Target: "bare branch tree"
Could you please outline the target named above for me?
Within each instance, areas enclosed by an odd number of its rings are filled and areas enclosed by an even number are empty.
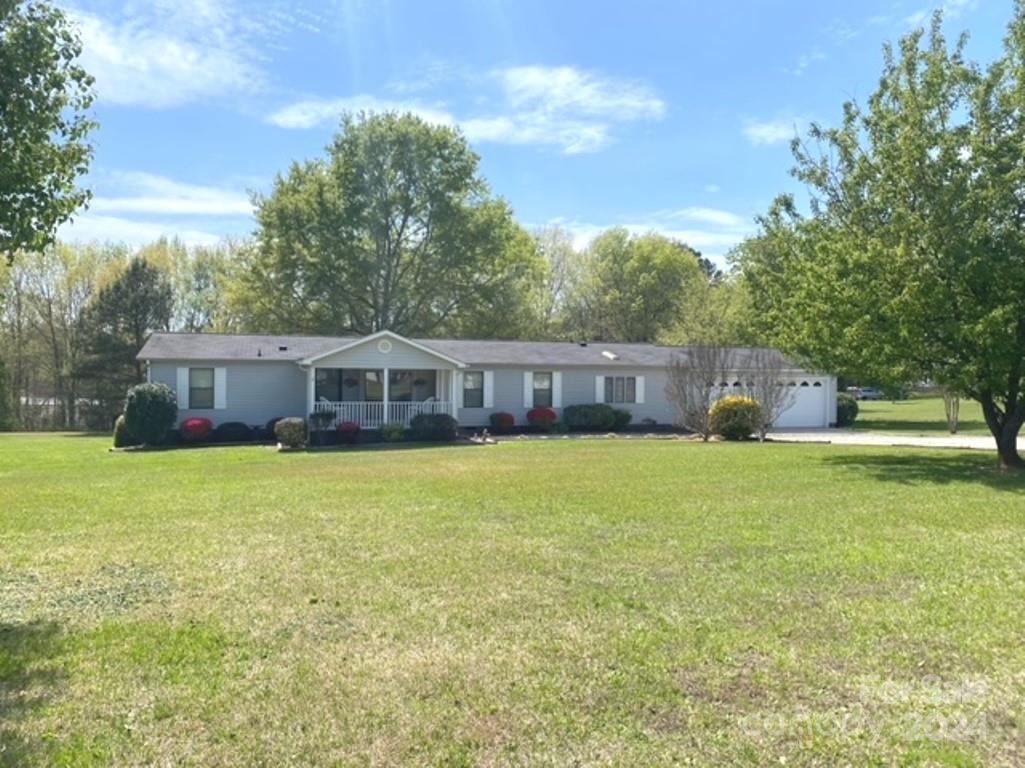
[[[732,355],[729,348],[719,345],[705,345],[688,348],[685,352],[674,354],[666,366],[667,380],[665,391],[668,400],[674,405],[676,412],[676,424],[700,435],[705,442],[711,435],[709,419],[709,408],[722,392],[722,384],[728,377]]]
[[[767,432],[775,423],[781,414],[792,406],[796,398],[795,389],[786,385],[783,375],[788,366],[784,357],[775,350],[763,348],[754,349],[745,367],[745,387],[749,396],[757,401],[761,409],[761,421],[758,432],[760,442],[764,440]]]

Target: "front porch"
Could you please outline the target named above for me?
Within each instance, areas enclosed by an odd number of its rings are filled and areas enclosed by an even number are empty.
[[[455,407],[457,376],[453,369],[368,369],[311,367],[308,372],[310,384],[311,413],[327,413],[332,417],[323,424],[327,429],[343,422],[355,422],[365,429],[377,429],[388,423],[399,423],[408,426],[418,414],[444,414],[455,416]]]

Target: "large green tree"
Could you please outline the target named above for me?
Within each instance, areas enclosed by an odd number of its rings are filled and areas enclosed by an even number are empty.
[[[135,357],[152,331],[169,329],[174,306],[173,289],[165,272],[145,259],[136,256],[115,279],[101,289],[90,303],[83,317],[85,356],[78,373],[82,381],[82,388],[97,405],[100,417],[111,423],[121,407],[128,387],[146,380],[145,365]]]
[[[295,165],[276,179],[271,195],[257,198],[258,242],[232,293],[236,311],[248,327],[262,330],[325,333],[366,333],[386,329],[405,334],[470,333],[482,323],[514,334],[519,302],[539,264],[536,252],[504,201],[493,197],[478,171],[478,158],[457,130],[428,124],[413,114],[346,115],[324,158]]]
[[[1025,154],[1025,7],[1018,2],[1001,58],[984,70],[963,60],[963,39],[951,47],[943,37],[938,13],[927,36],[921,29],[903,38],[896,50],[887,49],[880,85],[864,107],[847,103],[840,128],[813,127],[808,142],[795,142],[796,176],[808,186],[812,200],[810,216],[799,216],[791,199],[781,199],[763,222],[763,234],[744,248],[740,259],[758,314],[785,347],[836,370],[869,375],[885,382],[931,379],[980,403],[1005,468],[1025,468],[1014,443],[1025,418]]]
[[[708,280],[694,252],[663,236],[654,233],[633,237],[626,229],[614,228],[603,233],[592,241],[585,252],[578,280],[569,292],[565,309],[565,329],[570,336],[598,341],[653,342],[677,323],[694,289]]]
[[[88,199],[88,192],[76,185],[78,178],[86,171],[92,150],[87,138],[94,124],[87,113],[93,99],[92,79],[77,62],[82,48],[77,34],[62,11],[46,2],[19,2],[15,0],[0,0],[0,252],[10,261],[18,249],[37,250],[50,242],[57,227]]]

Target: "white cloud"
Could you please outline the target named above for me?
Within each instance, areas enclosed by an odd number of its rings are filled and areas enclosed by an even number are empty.
[[[221,235],[205,231],[187,228],[179,228],[156,222],[136,220],[113,216],[98,215],[86,212],[75,216],[73,220],[61,226],[58,231],[58,236],[61,240],[73,242],[122,242],[132,246],[144,245],[163,237],[176,237],[189,245],[214,245],[223,239]]]
[[[955,19],[965,13],[975,10],[978,5],[978,0],[947,0],[929,8],[923,8],[907,16],[904,20],[907,25],[914,27],[922,26],[928,21],[932,13],[936,10],[941,10],[945,19]]]
[[[337,123],[343,112],[411,112],[432,123],[449,125],[454,122],[453,117],[441,107],[426,106],[417,102],[380,99],[370,95],[362,94],[356,96],[331,99],[310,99],[299,101],[281,108],[268,116],[267,121],[282,128],[297,129],[306,129],[329,123]]]
[[[73,11],[83,42],[83,66],[95,77],[99,102],[155,108],[171,107],[201,99],[254,90],[264,78],[248,42],[249,29],[235,20],[242,13],[217,0],[195,0],[175,4],[156,3],[141,10],[131,10],[114,19],[82,11]]]
[[[555,218],[548,223],[560,225],[572,235],[575,248],[582,249],[595,237],[610,227],[622,227],[632,234],[639,235],[654,232],[685,243],[720,264],[725,264],[725,254],[744,239],[757,231],[753,220],[728,211],[699,207],[688,207],[680,209],[663,210],[602,224]],[[708,226],[680,226],[687,221]]]
[[[747,120],[743,129],[744,134],[750,143],[756,145],[770,145],[793,140],[808,122],[804,118],[796,117],[785,117],[768,120]]]
[[[814,63],[826,60],[827,56],[819,49],[815,49],[800,56],[794,66],[787,70],[788,73],[798,77],[802,76]]]
[[[310,128],[337,120],[342,111],[387,111],[412,112],[431,122],[458,125],[471,141],[555,146],[567,154],[597,151],[613,142],[614,125],[630,122],[662,119],[666,106],[650,86],[637,81],[606,77],[569,67],[525,66],[494,70],[482,78],[461,77],[473,84],[473,95],[479,103],[498,104],[457,117],[446,104],[384,99],[367,94],[338,98],[302,100],[283,107],[267,117],[268,122],[286,128]],[[436,66],[427,79],[412,86],[392,84],[391,90],[406,92],[436,86],[441,73],[454,77],[451,71]]]
[[[748,220],[730,211],[705,207],[688,207],[667,213],[668,218],[687,220],[730,228],[742,228],[748,225]]]
[[[498,70],[495,74],[501,80],[509,103],[513,108],[552,114],[561,113],[596,116],[618,121],[661,118],[665,112],[665,104],[647,84],[636,81],[603,77],[570,67],[523,66]]]
[[[464,121],[459,125],[471,141],[516,144],[554,145],[559,147],[567,154],[576,154],[596,151],[610,143],[609,129],[607,125],[571,119],[553,117],[542,113],[529,113],[517,115],[488,118],[475,118]]]
[[[99,213],[142,213],[168,215],[236,216],[250,216],[252,212],[252,203],[244,192],[217,187],[186,184],[153,174],[139,172],[123,173],[114,174],[113,178],[126,193],[116,196],[96,196],[91,203],[90,210]]]

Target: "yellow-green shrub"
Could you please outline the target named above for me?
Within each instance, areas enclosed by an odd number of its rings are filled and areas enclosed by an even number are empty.
[[[761,418],[761,408],[757,401],[747,396],[732,395],[723,398],[714,403],[709,413],[711,431],[727,440],[742,440],[757,432]]]

